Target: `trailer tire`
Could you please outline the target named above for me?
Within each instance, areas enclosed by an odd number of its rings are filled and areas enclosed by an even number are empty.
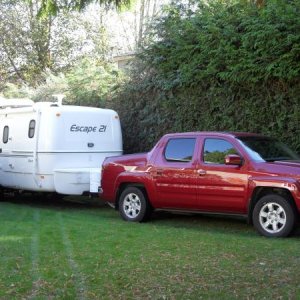
[[[152,211],[151,207],[145,194],[140,188],[136,187],[127,187],[121,194],[119,200],[119,211],[120,215],[124,220],[132,222],[141,222],[145,221],[149,218]]]

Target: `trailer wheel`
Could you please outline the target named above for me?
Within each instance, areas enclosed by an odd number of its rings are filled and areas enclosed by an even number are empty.
[[[136,222],[141,222],[146,221],[150,215],[152,210],[150,205],[145,195],[141,189],[136,187],[127,187],[121,194],[119,201],[119,212],[122,218],[127,221]]]
[[[292,231],[295,225],[296,218],[294,210],[292,206],[286,199],[281,196],[274,194],[263,196],[259,201],[258,201],[254,208],[252,217],[254,226],[259,233],[264,236],[269,237],[285,237],[289,235]]]

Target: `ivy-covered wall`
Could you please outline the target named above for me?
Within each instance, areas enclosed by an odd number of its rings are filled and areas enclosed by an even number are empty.
[[[251,1],[206,1],[196,0],[184,5],[175,3],[168,8],[163,18],[157,20],[148,36],[147,46],[141,52],[135,69],[129,81],[122,87],[122,91],[114,101],[114,108],[120,113],[124,136],[125,152],[145,151],[151,148],[164,133],[171,132],[203,130],[234,131],[246,131],[262,133],[277,137],[300,153],[300,1],[268,0],[263,7],[258,7]]]

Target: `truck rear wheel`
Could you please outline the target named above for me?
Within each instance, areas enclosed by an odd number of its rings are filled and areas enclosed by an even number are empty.
[[[269,237],[285,237],[289,235],[292,231],[295,225],[296,216],[294,210],[292,206],[286,199],[281,196],[274,194],[270,195],[267,195],[261,198],[257,203],[254,208],[252,217],[254,226],[259,233],[264,236]]]
[[[141,222],[146,221],[150,215],[152,210],[150,205],[145,195],[142,190],[136,187],[127,187],[121,194],[119,202],[119,211],[122,218],[127,221],[137,222]]]

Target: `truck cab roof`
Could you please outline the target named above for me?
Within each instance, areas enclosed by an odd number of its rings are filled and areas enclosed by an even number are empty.
[[[190,135],[197,136],[208,136],[206,135],[213,136],[219,136],[229,137],[227,136],[234,137],[246,137],[250,136],[257,137],[263,137],[263,135],[254,133],[240,132],[233,132],[215,131],[196,131],[194,132],[175,133],[166,134],[165,136],[167,137],[174,136],[192,136]]]

